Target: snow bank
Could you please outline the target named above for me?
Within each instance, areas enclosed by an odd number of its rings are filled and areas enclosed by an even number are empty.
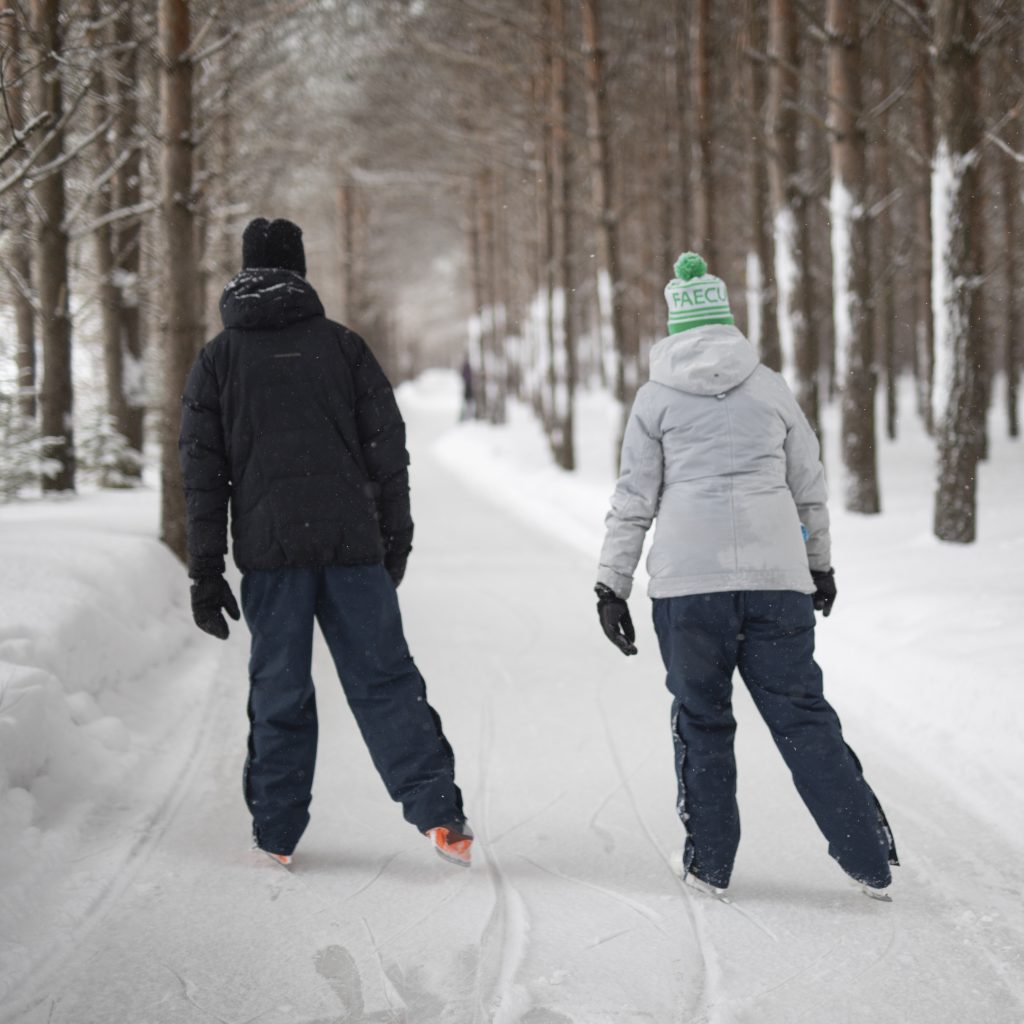
[[[0,910],[6,942],[0,949],[0,977],[13,981],[38,955],[37,941],[46,940],[46,904],[55,878],[62,878],[77,852],[91,813],[107,800],[125,801],[125,781],[144,767],[153,743],[179,719],[195,694],[194,681],[159,678],[159,670],[195,642],[188,610],[184,569],[156,539],[157,497],[152,491],[88,496],[74,501],[39,502],[0,509],[0,563],[4,568],[0,597]]]
[[[979,469],[979,542],[968,546],[946,545],[931,536],[934,459],[932,445],[913,415],[913,386],[907,381],[901,389],[901,440],[884,444],[879,453],[884,515],[860,516],[833,505],[833,547],[840,593],[835,613],[818,629],[818,647],[829,691],[845,717],[869,719],[872,730],[902,751],[919,772],[938,778],[961,793],[992,822],[1016,839],[1024,829],[1024,762],[1019,755],[1019,721],[1024,714],[1020,667],[1024,662],[1024,594],[1019,586],[1024,566],[1024,540],[1019,525],[1024,498],[1024,465],[1018,446],[1002,437],[1003,413],[993,411],[991,459]],[[596,560],[603,537],[603,519],[614,482],[611,453],[615,431],[614,404],[605,395],[582,395],[577,425],[582,470],[572,475],[555,467],[540,428],[527,409],[512,405],[508,426],[497,428],[477,423],[459,425],[440,439],[434,450],[444,463],[482,494]],[[841,465],[837,406],[825,413],[826,462],[833,480]],[[647,581],[638,573],[635,605]]]

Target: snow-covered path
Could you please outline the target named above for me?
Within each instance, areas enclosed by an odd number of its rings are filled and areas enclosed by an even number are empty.
[[[593,561],[483,499],[435,461],[428,444],[449,421],[447,412],[410,409],[417,544],[401,594],[410,643],[454,747],[468,812],[479,838],[471,872],[439,862],[388,800],[354,727],[322,643],[315,652],[322,743],[311,823],[290,873],[250,853],[240,780],[245,728],[245,630],[182,669],[209,675],[210,699],[174,752],[175,775],[161,777],[160,807],[141,841],[112,812],[82,855],[119,868],[88,922],[69,925],[74,940],[15,992],[0,1019],[21,1024],[174,1024],[181,1022],[295,1024],[376,1021],[524,1024],[882,1022],[1019,1024],[1024,1018],[1024,862],[1021,847],[927,777],[857,706],[836,701],[848,735],[890,816],[903,860],[892,906],[871,902],[847,886],[789,783],[787,773],[742,687],[737,690],[738,750],[744,835],[729,904],[708,902],[684,892],[665,862],[682,829],[675,817],[667,695],[644,597],[633,597],[640,656],[626,661],[601,637],[592,606]]]

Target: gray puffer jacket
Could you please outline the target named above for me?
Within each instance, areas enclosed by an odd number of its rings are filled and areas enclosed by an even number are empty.
[[[651,350],[651,381],[639,389],[624,436],[620,474],[607,520],[597,579],[625,599],[629,594],[646,533],[657,517],[656,534],[647,564],[651,598],[740,590],[786,590],[814,593],[809,568],[826,570],[831,566],[827,492],[817,439],[782,376],[762,365],[744,335],[733,326],[710,325],[667,337]]]

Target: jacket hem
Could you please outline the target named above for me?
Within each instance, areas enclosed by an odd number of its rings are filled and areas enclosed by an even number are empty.
[[[384,565],[384,560],[380,557],[357,559],[323,559],[291,562],[277,561],[255,564],[244,564],[235,559],[236,564],[240,572],[244,573],[252,571],[274,571],[292,569],[312,569],[338,567],[357,567],[375,565]]]
[[[689,596],[696,594],[741,591],[781,590],[794,591],[810,595],[816,591],[808,569],[802,572],[789,572],[773,570],[761,572],[740,572],[651,579],[648,589],[648,596],[653,599]]]

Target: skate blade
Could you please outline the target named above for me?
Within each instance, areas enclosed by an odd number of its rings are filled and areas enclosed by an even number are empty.
[[[444,827],[437,827],[428,830],[425,834],[431,843],[437,854],[445,861],[463,867],[471,867],[471,851],[473,839],[472,835],[460,835],[460,838],[454,841],[450,841],[451,834],[449,829]]]
[[[705,896],[726,903],[730,902],[726,894],[728,890],[716,887],[698,878],[686,870],[683,860],[683,854],[681,850],[675,850],[670,854],[669,863],[672,871],[683,883],[686,887]]]
[[[893,902],[892,897],[886,889],[874,889],[866,885],[862,885],[858,887],[862,893],[871,899],[880,902],[889,903]]]
[[[262,853],[275,863],[283,867],[287,868],[291,866],[293,859],[292,855],[283,855],[256,848],[258,852]]]
[[[851,877],[847,876],[848,883],[869,898],[878,902],[892,903],[893,899],[888,888],[874,888]]]
[[[471,860],[462,858],[458,856],[449,853],[435,846],[435,851],[442,860],[460,867],[467,868],[471,867]]]

